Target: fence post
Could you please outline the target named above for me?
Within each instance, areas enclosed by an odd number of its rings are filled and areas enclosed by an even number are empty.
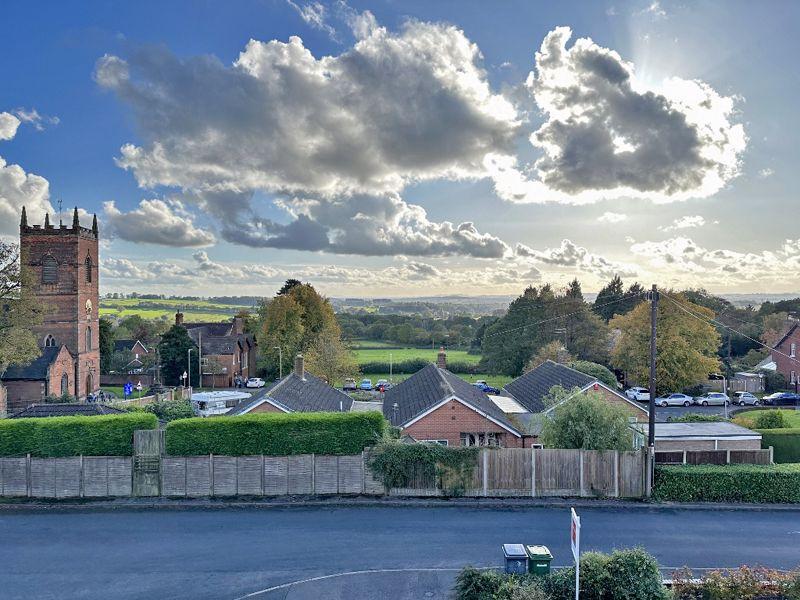
[[[579,464],[580,486],[580,497],[584,497],[585,493],[584,478],[584,450],[580,449],[579,452]]]
[[[481,450],[482,460],[482,483],[483,495],[486,496],[488,495],[488,450],[484,449]]]
[[[731,460],[731,450],[729,449],[727,449],[726,454],[726,464],[730,464]]]
[[[311,454],[311,476],[312,490],[312,494],[316,494],[316,489],[315,466],[315,454]]]
[[[769,464],[774,464],[774,451],[773,446],[769,446]]]
[[[212,497],[214,496],[214,469],[213,452],[209,456],[209,485],[210,487],[209,496]]]
[[[617,499],[620,493],[619,486],[619,469],[620,453],[617,449],[614,452],[615,459],[614,457],[614,495]]]
[[[683,451],[683,459],[682,461],[684,465],[687,464],[687,451],[685,448]]]
[[[31,489],[32,485],[31,480],[31,456],[29,452],[26,456],[26,493],[27,497],[31,497],[32,490]]]
[[[79,457],[79,497],[84,497],[84,462],[82,453]]]
[[[532,463],[531,474],[532,478],[531,489],[531,493],[532,497],[536,497],[537,490],[536,489],[536,449],[532,447],[531,450],[531,459]]]

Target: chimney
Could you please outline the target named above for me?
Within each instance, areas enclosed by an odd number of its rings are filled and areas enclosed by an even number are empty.
[[[437,361],[436,363],[438,368],[443,369],[447,369],[447,361],[445,349],[441,346],[439,352],[437,356]]]
[[[45,215],[44,227],[45,229],[49,229],[50,227],[49,215],[47,212]]]
[[[235,316],[234,319],[234,333],[237,335],[242,335],[244,332],[244,319],[240,316]]]
[[[305,379],[304,362],[304,358],[302,354],[298,353],[296,356],[294,366],[294,373],[302,379]]]
[[[175,324],[178,325],[183,325],[184,321],[184,317],[183,313],[179,311],[180,312],[176,312],[175,317]]]

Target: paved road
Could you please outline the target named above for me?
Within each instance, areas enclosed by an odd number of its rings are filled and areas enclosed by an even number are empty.
[[[499,565],[501,542],[543,543],[550,546],[560,566],[569,563],[568,510],[561,508],[519,508],[506,510],[483,508],[316,507],[288,509],[224,509],[220,510],[0,513],[0,596],[5,599],[100,599],[104,600],[159,599],[232,599],[285,583],[338,573],[376,569],[452,569],[448,571],[421,571],[339,577],[257,597],[262,598],[348,598],[444,598],[456,569],[469,563],[478,566]],[[584,508],[582,512],[584,550],[644,545],[666,566],[736,566],[746,562],[790,569],[800,563],[800,512],[711,510]],[[385,596],[375,591],[382,585],[389,587]]]

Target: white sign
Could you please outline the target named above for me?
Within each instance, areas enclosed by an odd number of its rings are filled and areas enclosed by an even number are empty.
[[[580,535],[581,523],[580,518],[572,507],[571,512],[571,531],[570,529],[571,547],[572,552],[575,562],[575,573],[576,577],[575,582],[575,596],[576,600],[579,600],[579,582],[580,560]]]

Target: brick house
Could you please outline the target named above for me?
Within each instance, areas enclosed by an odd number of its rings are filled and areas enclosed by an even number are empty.
[[[30,292],[44,307],[42,324],[31,329],[39,340],[41,356],[27,366],[9,368],[3,376],[3,383],[7,391],[9,412],[14,412],[41,401],[46,395],[59,395],[66,392],[81,400],[99,389],[100,360],[99,355],[98,231],[96,215],[91,228],[85,228],[80,225],[77,207],[73,214],[72,226],[51,225],[47,214],[43,225],[29,225],[23,206],[20,223],[20,262],[30,275],[28,283]]]
[[[130,352],[131,360],[126,366],[129,374],[142,372],[144,358],[149,355],[150,351],[140,340],[116,340],[114,344],[114,352]]]
[[[254,413],[273,412],[291,413],[296,412],[350,412],[353,402],[351,397],[320,379],[306,372],[304,368],[304,359],[302,355],[298,355],[295,359],[295,364],[292,372],[266,389],[263,394],[258,394],[254,399],[244,402],[227,413],[232,416]]]
[[[428,365],[401,383],[385,391],[383,406],[383,415],[392,425],[400,428],[403,434],[418,441],[435,442],[451,446],[476,446],[495,445],[505,447],[520,448],[526,446],[523,434],[505,413],[496,406],[482,391],[448,371],[446,367],[446,355],[442,350],[436,363]]]
[[[240,317],[236,317],[229,323],[184,323],[183,313],[177,312],[174,323],[185,327],[190,337],[200,350],[200,357],[202,368],[202,376],[201,387],[233,387],[237,375],[245,379],[255,376],[256,371],[257,345],[254,336],[244,331],[244,320]]]
[[[778,341],[775,345],[771,357],[773,362],[775,363],[776,371],[784,375],[786,381],[790,388],[797,392],[800,387],[800,322],[795,322],[789,328],[783,336]]]

